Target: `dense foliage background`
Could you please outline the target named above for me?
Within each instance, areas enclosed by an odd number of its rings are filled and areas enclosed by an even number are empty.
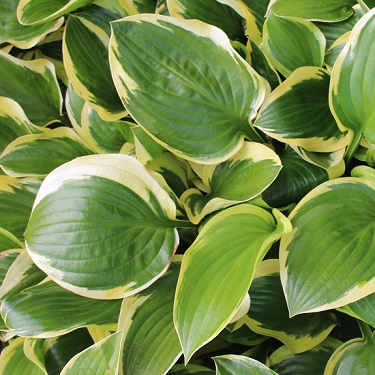
[[[0,9],[0,331],[3,348],[0,358],[0,373],[6,375],[127,374],[131,375],[190,374],[374,374],[375,362],[375,68],[375,2],[347,0],[157,0],[1,0]]]

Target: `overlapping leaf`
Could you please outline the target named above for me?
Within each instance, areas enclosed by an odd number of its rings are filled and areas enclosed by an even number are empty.
[[[220,164],[216,165],[204,166],[201,172],[202,176],[203,182],[209,189],[208,193],[204,195],[197,189],[193,188],[186,191],[180,198],[185,208],[190,221],[197,224],[205,216],[220,209],[255,198],[273,182],[282,167],[280,159],[273,150],[266,146],[259,143],[251,142],[245,142],[241,150],[228,160]]]
[[[325,38],[322,32],[311,22],[295,17],[281,17],[271,12],[265,21],[263,33],[263,43],[262,47],[272,64],[284,77],[288,77],[295,69],[306,66],[316,66],[321,67],[323,63],[325,48]]]
[[[240,306],[248,290],[256,268],[273,242],[279,238],[282,233],[290,230],[290,224],[283,215],[276,211],[277,223],[270,213],[256,206],[244,204],[226,209],[215,216],[207,222],[192,245],[185,254],[177,287],[174,309],[174,321],[183,349],[186,363],[197,349],[214,338],[231,320]]]
[[[97,298],[121,298],[145,288],[164,273],[178,244],[178,237],[175,227],[192,224],[175,220],[176,209],[174,203],[140,163],[132,157],[119,154],[95,155],[78,158],[54,170],[44,181],[38,194],[25,236],[27,248],[35,263],[59,284],[79,294]]]
[[[375,291],[375,245],[372,233],[374,229],[375,193],[373,186],[364,179],[352,178],[342,178],[321,184],[300,201],[289,217],[293,226],[293,232],[282,237],[280,248],[281,280],[291,316],[301,313],[326,310],[342,306],[355,301],[368,295]]]
[[[215,362],[217,375],[246,375],[250,374],[255,375],[278,375],[262,363],[254,359],[243,356],[235,355],[222,355],[224,356],[215,357],[213,358]]]
[[[263,100],[266,91],[263,80],[234,50],[224,32],[217,28],[196,20],[180,20],[158,15],[136,15],[112,23],[112,36],[110,46],[110,60],[113,78],[124,104],[136,121],[159,142],[165,147],[183,158],[209,164],[217,163],[227,159],[241,148],[245,136],[252,140],[261,140],[250,124]]]

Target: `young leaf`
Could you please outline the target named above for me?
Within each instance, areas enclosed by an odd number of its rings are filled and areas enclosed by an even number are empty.
[[[333,114],[339,126],[342,131],[350,130],[353,137],[352,143],[347,152],[347,157],[350,158],[357,147],[360,139],[363,133],[369,143],[375,144],[375,129],[374,125],[375,113],[375,65],[372,63],[375,58],[375,37],[375,7],[359,20],[353,29],[350,35],[349,40],[337,59],[332,71],[332,75],[330,87],[330,106]]]
[[[17,11],[17,15],[20,23],[25,25],[42,24],[48,21],[54,20],[62,16],[89,4],[93,1],[91,0],[62,0],[50,2],[46,2],[45,0],[21,0],[18,5]]]
[[[57,168],[44,180],[36,200],[25,235],[26,246],[34,262],[54,280],[61,285],[74,292],[88,297],[101,298],[122,298],[127,295],[133,294],[147,287],[164,273],[167,268],[178,243],[178,236],[175,228],[192,224],[175,220],[176,211],[175,204],[139,162],[130,156],[117,154],[94,155],[78,158]]]
[[[121,300],[97,300],[83,297],[68,291],[51,281],[47,281],[36,286],[29,288],[18,294],[10,294],[3,299],[1,305],[1,313],[7,326],[19,336],[44,338],[57,336],[68,332],[80,327],[85,327],[91,325],[112,325],[117,324],[121,304]]]
[[[325,49],[325,38],[322,32],[312,23],[299,18],[291,17],[281,17],[271,12],[265,22],[263,33],[263,49],[272,64],[284,77],[288,77],[295,69],[306,66],[316,66],[321,67],[323,64]]]
[[[3,375],[28,374],[29,375],[45,375],[45,372],[39,368],[36,364],[29,360],[26,356],[23,349],[24,342],[25,338],[19,337],[10,343],[7,347],[3,349],[2,354],[0,358],[0,373]]]
[[[346,177],[326,182],[311,191],[306,197],[302,199],[292,212],[289,218],[293,226],[293,232],[282,237],[280,247],[280,256],[281,278],[289,310],[291,316],[302,313],[321,311],[339,307],[355,301],[375,292],[375,241],[371,233],[374,229],[375,193],[373,186],[364,179]]]
[[[181,197],[181,201],[185,208],[190,221],[196,224],[200,222],[203,217],[215,211],[243,202],[251,200],[260,194],[274,181],[282,167],[281,162],[279,158],[274,151],[265,145],[253,142],[245,142],[241,150],[228,160],[218,165],[205,165],[202,170],[203,182],[209,189],[208,194],[203,195],[199,190],[194,188],[186,191]]]
[[[251,305],[246,323],[253,331],[263,335],[274,337],[282,342],[295,353],[303,352],[311,349],[322,342],[329,334],[336,324],[336,319],[334,314],[328,312],[309,314],[305,314],[290,318],[284,296],[280,280],[279,267],[279,263],[277,259],[270,259],[261,263],[257,270],[249,291]]]
[[[83,17],[79,17],[70,15],[66,26],[63,41],[63,47],[64,65],[68,76],[76,92],[96,110],[103,119],[110,121],[119,119],[126,115],[126,113],[120,100],[111,77],[111,73],[108,60],[108,46],[109,38],[103,29]]]
[[[60,375],[79,375],[84,373],[87,374],[101,374],[116,375],[118,374],[120,358],[122,335],[122,331],[113,334],[74,356],[66,365],[63,369]]]
[[[43,126],[60,119],[61,114],[62,100],[61,93],[55,73],[54,65],[50,61],[43,59],[39,59],[32,61],[23,61],[3,52],[0,49],[0,76],[3,78],[0,82],[0,96],[4,96],[14,100],[21,106],[29,120],[33,123],[37,125]],[[23,84],[28,81],[28,85]]]
[[[228,37],[219,29],[197,20],[180,20],[165,16],[144,14],[130,17],[112,23],[112,35],[110,45],[110,61],[114,81],[126,108],[138,123],[160,143],[174,153],[186,159],[208,164],[218,163],[227,159],[239,150],[245,137],[255,141],[261,139],[249,122],[253,119],[264,98],[266,92],[264,80],[239,56],[231,46]]]
[[[16,47],[22,49],[28,49],[33,47],[46,37],[46,35],[59,29],[64,24],[64,18],[62,17],[56,20],[52,20],[39,25],[27,26],[20,24],[17,17],[17,7],[20,0],[7,0],[0,2],[0,11],[1,17],[0,26],[0,44],[6,42],[13,44]]]
[[[352,7],[357,3],[355,0],[321,0],[311,1],[289,0],[273,0],[271,7],[272,11],[276,14],[282,16],[300,17],[309,20],[335,22],[349,18],[354,12]]]
[[[235,355],[222,355],[224,356],[215,357],[213,358],[215,362],[216,370],[216,375],[274,375],[278,375],[262,363],[254,359],[243,356]]]
[[[350,340],[340,346],[333,354],[327,364],[324,374],[327,375],[364,374],[372,374],[374,369],[375,357],[375,342],[374,333],[371,328],[364,323],[359,323],[362,331],[363,337]]]
[[[342,132],[338,127],[329,107],[328,98],[330,79],[328,72],[324,69],[316,67],[302,67],[297,69],[269,95],[261,108],[254,125],[273,138],[294,146],[299,146],[309,151],[322,152],[331,152],[336,151],[348,145],[350,141],[348,132]]]
[[[26,135],[18,138],[9,144],[0,156],[0,164],[5,172],[9,175],[15,177],[42,176],[46,175],[59,166],[77,157],[83,156],[91,153],[89,149],[85,147],[82,141],[72,129],[65,127],[62,127],[46,131],[41,134]]]
[[[165,374],[180,356],[182,352],[178,337],[173,324],[173,303],[180,264],[172,261],[171,266],[163,276],[147,289],[133,296],[128,297],[123,300],[119,322],[119,329],[124,329],[124,344],[122,358],[122,366],[124,374],[143,374],[154,375]]]
[[[247,204],[243,204],[222,211],[207,222],[192,245],[187,251],[184,256],[176,292],[174,307],[174,321],[183,349],[186,363],[195,351],[218,335],[223,328],[231,321],[242,302],[248,290],[256,269],[271,245],[275,241],[284,233],[291,230],[290,224],[283,215],[276,210],[277,223],[270,213],[259,207]]]

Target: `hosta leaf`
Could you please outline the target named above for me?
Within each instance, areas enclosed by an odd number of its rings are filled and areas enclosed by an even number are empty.
[[[284,77],[288,77],[295,69],[306,66],[316,66],[321,67],[323,64],[325,48],[325,38],[322,32],[312,22],[306,21],[300,18],[290,17],[280,17],[271,12],[264,24],[263,37],[263,43],[262,47],[267,56],[272,64]]]
[[[319,21],[329,21],[327,22],[340,21],[349,18],[354,12],[352,7],[358,3],[354,0],[341,0],[343,1],[331,0],[303,1],[296,0],[273,0],[271,8],[275,14],[282,16],[298,17],[310,20]]]
[[[273,90],[280,84],[280,78],[278,74],[274,68],[270,63],[266,56],[260,47],[254,42],[250,39],[248,46],[249,54],[249,58],[251,66],[263,77],[267,80]]]
[[[251,301],[251,305],[246,323],[254,331],[260,334],[277,338],[286,345],[295,353],[303,352],[307,350],[311,349],[323,341],[329,334],[336,324],[335,314],[329,313],[325,313],[305,314],[290,318],[284,296],[280,279],[279,268],[279,262],[275,258],[261,263],[257,270],[249,291]]]
[[[243,356],[235,355],[222,355],[224,356],[215,357],[213,358],[215,362],[216,368],[216,374],[219,375],[277,375],[277,374],[262,363],[254,359]]]
[[[48,375],[59,375],[65,365],[72,357],[81,352],[93,344],[92,339],[86,328],[78,329],[58,337],[48,338],[44,340],[45,352],[44,360]]]
[[[40,59],[32,61],[26,61],[20,60],[3,52],[0,49],[0,76],[2,76],[0,83],[0,96],[4,96],[15,100],[23,109],[28,119],[34,124],[43,126],[47,124],[60,119],[61,113],[62,99],[53,64],[49,61],[44,59]],[[24,82],[28,82],[27,86]]]
[[[372,326],[375,327],[375,292],[366,297],[342,307],[338,309],[340,311],[350,315],[358,319],[360,319]]]
[[[247,315],[243,317],[238,321],[230,324],[220,333],[219,337],[223,338],[230,343],[234,343],[249,346],[254,346],[259,344],[263,342],[268,339],[266,336],[260,335],[251,330],[246,323],[247,323],[248,319]],[[227,329],[233,326],[236,328],[233,330]],[[240,327],[236,327],[237,324],[240,324]]]
[[[309,151],[326,152],[336,151],[348,145],[349,139],[347,132],[343,133],[338,127],[329,107],[328,99],[330,76],[326,70],[316,67],[303,67],[296,70],[268,96],[261,109],[254,125],[273,138],[288,144],[302,147]]]
[[[124,329],[124,345],[122,357],[122,366],[124,374],[143,374],[154,375],[165,374],[180,356],[182,352],[178,337],[173,324],[173,304],[176,286],[179,270],[179,263],[173,262],[168,270],[163,276],[147,289],[133,296],[128,297],[124,299],[119,320],[119,329]]]
[[[246,14],[247,28],[248,33],[251,40],[260,45],[262,41],[262,37],[263,25],[265,20],[265,16],[270,2],[270,0],[260,0],[256,1],[252,0],[239,0],[244,5],[247,10]]]
[[[5,172],[9,175],[15,177],[42,176],[46,175],[59,166],[77,157],[87,155],[91,153],[72,128],[61,127],[51,130],[49,130],[41,134],[27,135],[18,138],[9,144],[0,156],[0,164]]]
[[[9,98],[4,97],[0,97],[0,126],[2,136],[0,139],[0,155],[7,145],[19,137],[23,135],[31,134],[40,132],[28,119],[25,114],[23,110],[18,103],[13,100]]]
[[[209,24],[216,26],[223,30],[232,41],[236,39],[243,40],[244,38],[244,29],[242,25],[243,19],[234,9],[222,2],[215,0],[168,0],[167,2],[170,15],[176,18],[187,19],[197,19]]]
[[[68,117],[74,129],[81,138],[81,139],[85,139],[85,133],[82,128],[82,122],[81,120],[82,112],[86,102],[82,97],[78,95],[70,81],[66,91],[65,104]]]
[[[194,364],[187,364],[186,366],[182,364],[177,364],[172,367],[172,368],[168,373],[168,375],[188,375],[192,374],[197,375],[215,375],[215,371],[203,366],[198,365]]]
[[[53,279],[61,285],[79,294],[96,298],[121,298],[145,288],[164,273],[178,244],[178,236],[175,227],[192,225],[188,222],[176,221],[174,203],[140,163],[130,156],[118,154],[107,155],[94,155],[78,158],[54,170],[43,182],[34,207],[25,236],[27,248],[34,262]],[[79,254],[74,250],[80,249]]]
[[[79,375],[83,373],[90,374],[99,374],[118,375],[122,336],[122,331],[113,334],[74,356],[66,365],[60,375]]]
[[[23,241],[23,236],[32,208],[35,197],[40,185],[40,181],[32,178],[19,179],[14,177],[4,176],[0,176],[0,212],[3,212],[0,216],[0,227],[14,234],[19,240]]]
[[[340,54],[332,70],[332,74],[330,90],[330,104],[332,112],[339,126],[343,131],[350,130],[353,135],[353,140],[351,146],[347,152],[349,157],[358,145],[362,132],[370,144],[375,144],[375,129],[374,125],[375,111],[375,67],[373,63],[375,56],[375,37],[375,9],[372,9],[358,21],[350,35],[348,42]]]
[[[0,251],[16,249],[20,249],[23,247],[21,243],[13,234],[6,230],[2,228],[0,228]]]
[[[327,69],[332,73],[332,69],[338,58],[338,57],[344,48],[348,41],[350,36],[350,32],[347,32],[337,39],[331,46],[327,51],[325,57],[325,62]]]
[[[283,167],[274,182],[262,194],[263,199],[272,207],[283,207],[292,203],[296,203],[306,195],[311,190],[323,182],[328,181],[328,175],[327,171],[305,160],[290,147],[286,147],[285,149],[278,152]]]
[[[116,91],[111,75],[108,59],[108,46],[109,38],[102,28],[101,28],[82,17],[70,15],[65,30],[63,42],[63,49],[64,63],[66,70],[68,76],[77,93],[95,109],[104,120],[117,120],[123,117],[126,113]]]
[[[332,355],[327,364],[324,374],[328,375],[365,374],[372,374],[374,369],[375,357],[375,343],[374,332],[368,326],[363,323],[360,324],[363,335],[363,337],[350,340],[340,346]]]
[[[251,205],[243,204],[222,211],[207,222],[194,242],[184,255],[176,293],[174,309],[174,321],[183,349],[186,363],[196,350],[214,338],[231,320],[240,306],[250,286],[255,270],[273,242],[279,238],[282,233],[290,230],[290,224],[282,214],[275,210],[277,223],[270,213],[259,207]]]
[[[89,4],[93,1],[91,0],[60,0],[51,2],[47,2],[44,0],[21,0],[18,5],[17,11],[17,15],[20,23],[25,25],[40,24],[44,23],[47,21],[53,20]]]
[[[9,268],[7,272],[0,288],[0,299],[9,294],[14,294],[21,293],[25,289],[29,287],[34,286],[46,278],[46,274],[39,269],[33,262],[26,250],[23,250],[17,257],[14,261]]]
[[[293,232],[282,237],[280,247],[281,280],[291,316],[305,312],[321,311],[339,307],[355,301],[375,292],[375,246],[372,234],[374,227],[373,223],[375,203],[375,191],[371,184],[363,179],[347,177],[326,182],[316,188],[300,201],[289,217],[293,226]]]
[[[342,344],[341,341],[335,339],[329,336],[325,341],[308,351],[296,354],[292,352],[285,346],[283,346],[274,351],[269,358],[269,366],[280,375],[300,374],[309,375],[323,375],[327,362],[335,350]]]
[[[23,345],[24,352],[27,358],[35,364],[43,371],[45,375],[49,375],[48,374],[45,367],[44,356],[44,339],[26,338],[24,342],[24,347]]]
[[[157,4],[157,0],[119,0],[120,3],[127,12],[129,15],[133,15],[141,13],[155,13],[156,8]]]
[[[112,35],[110,49],[110,61],[114,80],[124,104],[136,121],[161,144],[174,153],[186,159],[212,164],[224,161],[240,149],[245,136],[252,140],[261,140],[250,124],[263,100],[266,91],[264,81],[234,50],[224,32],[217,28],[196,20],[181,20],[159,15],[144,15],[130,16],[112,23]]]
[[[11,266],[19,255],[20,254],[20,250],[5,250],[0,252],[0,285],[2,285],[8,271]]]
[[[97,300],[83,297],[68,291],[51,281],[47,281],[36,286],[29,288],[18,294],[12,294],[7,296],[2,300],[1,307],[1,312],[5,322],[9,328],[19,336],[29,336],[43,338],[57,336],[68,332],[80,327],[92,325],[112,325],[117,324],[121,304],[121,300]]]
[[[7,42],[12,44],[18,48],[25,49],[31,48],[44,39],[47,34],[59,29],[64,24],[64,18],[62,17],[57,20],[53,20],[40,25],[26,26],[19,23],[17,16],[17,7],[20,0],[4,0],[0,2],[0,12],[1,16],[0,25],[0,43]]]
[[[245,142],[241,150],[228,160],[218,165],[205,165],[202,170],[203,183],[210,188],[208,194],[203,195],[199,190],[194,188],[186,191],[180,198],[185,208],[190,221],[196,224],[205,216],[220,209],[239,203],[251,200],[257,196],[269,186],[274,180],[282,167],[280,159],[273,150],[266,146],[255,142]]]
[[[44,371],[43,371],[34,363],[28,359],[24,353],[23,347],[25,338],[19,337],[10,343],[7,347],[3,349],[2,354],[0,358],[0,373],[3,375],[28,374],[29,375],[45,375]]]
[[[130,128],[133,124],[122,121],[106,121],[101,118],[96,110],[95,110],[86,102],[82,109],[81,118],[82,133],[81,136],[84,142],[94,151],[100,153],[118,153],[126,142],[134,139]]]

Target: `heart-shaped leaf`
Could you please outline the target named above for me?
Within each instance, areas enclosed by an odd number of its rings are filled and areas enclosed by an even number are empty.
[[[255,141],[262,140],[250,124],[264,98],[266,91],[264,80],[242,59],[232,47],[228,38],[222,30],[197,20],[181,20],[159,15],[142,14],[128,17],[112,23],[112,35],[110,45],[110,63],[114,81],[125,106],[136,121],[161,144],[174,153],[186,159],[208,164],[218,163],[227,159],[239,150],[245,137]]]
[[[121,298],[145,288],[163,274],[167,268],[178,243],[178,236],[175,228],[179,226],[193,226],[188,222],[176,221],[176,206],[168,195],[149,174],[142,164],[130,156],[117,154],[83,156],[65,164],[55,170],[44,180],[36,200],[25,235],[26,246],[34,262],[55,281],[64,287],[79,294],[96,298]]]

